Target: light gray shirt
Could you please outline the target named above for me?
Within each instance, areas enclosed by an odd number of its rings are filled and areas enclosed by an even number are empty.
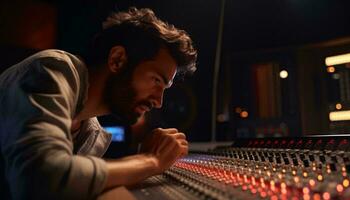
[[[87,70],[83,62],[75,56],[66,52],[58,50],[45,50],[34,55],[11,67],[0,75],[0,145],[1,149],[0,166],[0,193],[8,191],[12,199],[89,199],[94,198],[103,190],[107,174],[106,162],[100,158],[105,152],[111,141],[111,135],[102,129],[96,118],[92,118],[83,122],[79,131],[71,134],[71,123],[75,115],[81,111],[87,96],[88,80]]]

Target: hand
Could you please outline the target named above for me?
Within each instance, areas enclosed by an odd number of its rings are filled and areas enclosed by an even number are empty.
[[[149,154],[155,158],[157,169],[156,173],[161,173],[165,170],[169,168],[177,159],[188,154],[188,142],[186,141],[186,137],[184,133],[178,132],[178,130],[174,128],[167,129],[157,128],[152,131],[152,135],[150,137],[146,138],[142,145],[142,149],[141,150],[145,153]]]

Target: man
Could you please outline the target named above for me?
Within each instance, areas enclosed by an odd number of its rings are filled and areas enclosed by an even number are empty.
[[[162,172],[167,169],[180,157],[187,154],[188,144],[184,134],[175,129],[154,129],[151,136],[142,144],[143,153],[111,161],[105,161],[99,158],[106,150],[110,142],[110,135],[101,128],[95,117],[107,114],[116,114],[132,124],[141,116],[153,108],[161,108],[164,90],[170,87],[175,75],[195,71],[196,53],[191,40],[185,32],[163,22],[158,19],[151,10],[131,8],[128,12],[122,12],[111,15],[104,24],[104,29],[95,37],[88,54],[84,60],[66,52],[58,50],[46,50],[38,53],[11,67],[0,76],[0,139],[1,151],[0,166],[1,170],[0,183],[1,198],[24,199],[93,199],[104,190],[117,186],[134,184],[148,177]]]

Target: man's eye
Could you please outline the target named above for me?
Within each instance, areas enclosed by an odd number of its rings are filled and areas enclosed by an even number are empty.
[[[155,77],[153,78],[156,84],[161,84],[161,80],[159,78]]]

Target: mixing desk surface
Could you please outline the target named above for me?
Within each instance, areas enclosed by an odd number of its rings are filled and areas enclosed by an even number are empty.
[[[282,199],[326,200],[331,199],[350,199],[350,135],[338,135],[336,136],[319,136],[300,138],[241,139],[234,141],[231,147],[222,147],[206,152],[192,152],[186,157],[176,162],[173,167],[161,175],[152,177],[130,190],[136,199],[159,199],[163,200],[170,199],[240,199],[244,200],[255,199],[269,199],[273,200]]]

